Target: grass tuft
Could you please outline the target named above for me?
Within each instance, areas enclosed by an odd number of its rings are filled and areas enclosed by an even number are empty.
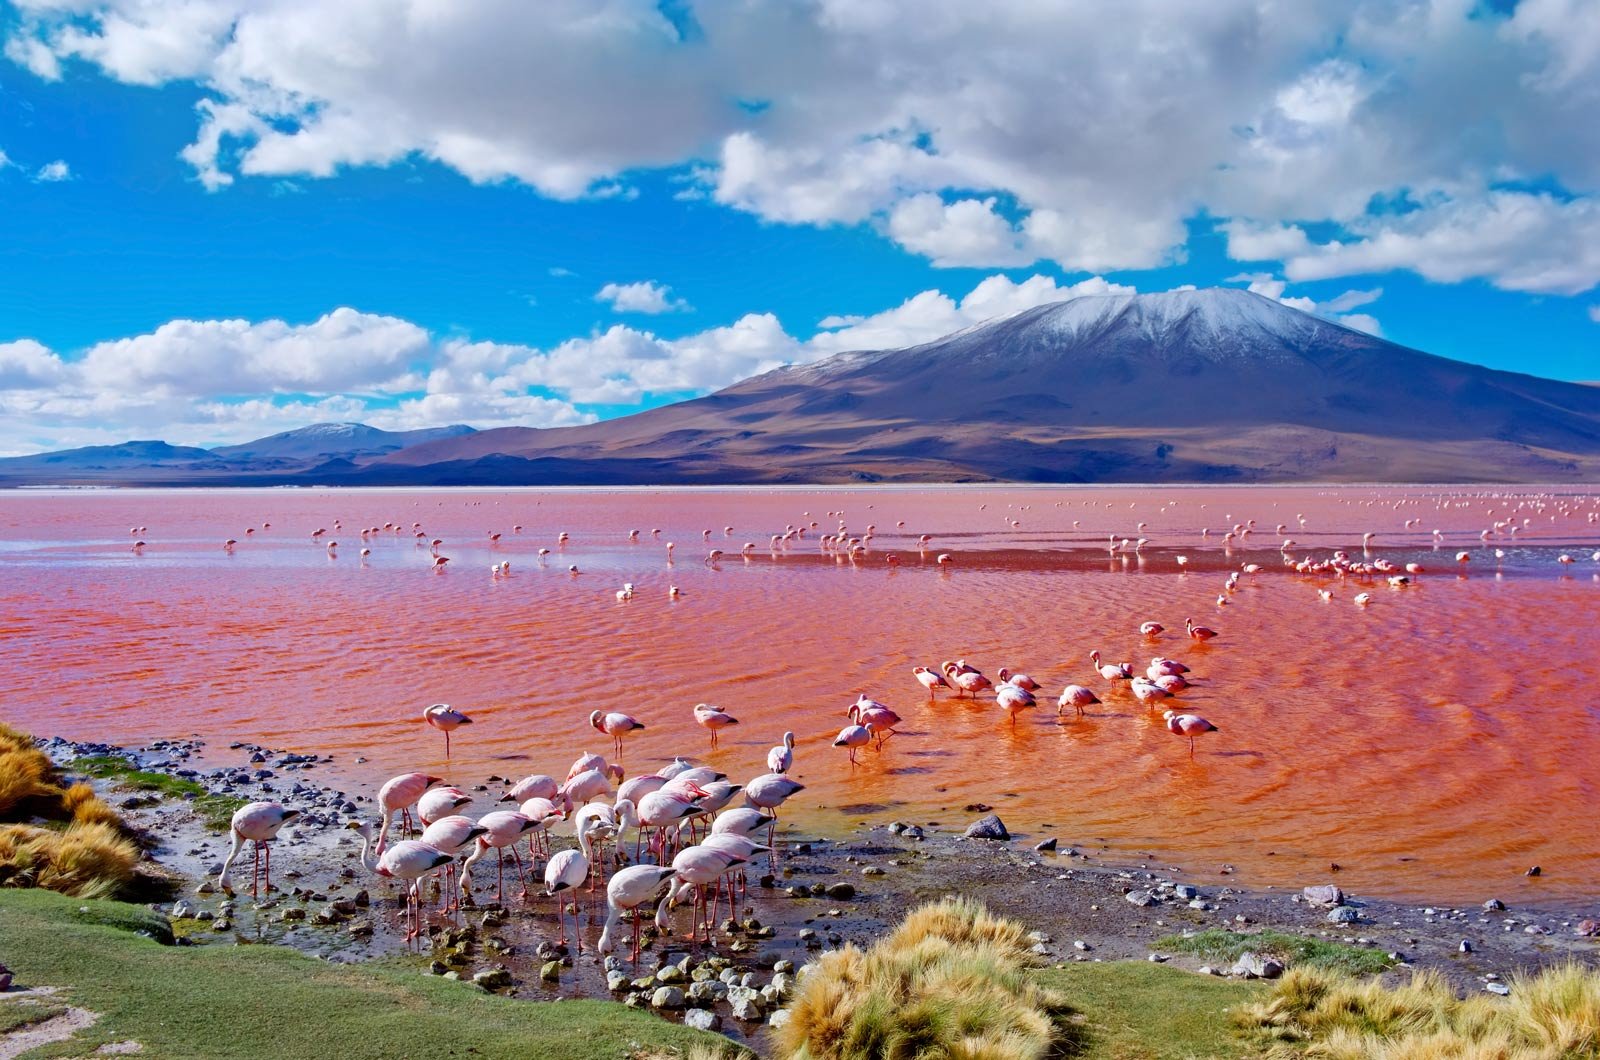
[[[851,946],[823,955],[804,976],[789,1007],[790,1020],[775,1033],[782,1055],[801,1060],[836,1060],[865,1056],[963,1060],[1019,1060],[1049,1056],[1065,1047],[1075,1034],[1062,998],[1032,979],[1026,932],[1022,926],[994,916],[974,901],[954,898],[915,910],[894,932],[865,951]]]
[[[1595,1060],[1600,1057],[1600,972],[1573,963],[1512,979],[1510,997],[1478,996],[1460,1000],[1444,977],[1425,970],[1398,988],[1387,988],[1375,981],[1360,982],[1324,969],[1290,969],[1264,1002],[1244,1008],[1237,1017],[1240,1026],[1265,1048],[1269,1057],[1312,1057],[1330,1060]]]
[[[0,825],[0,886],[38,887],[81,898],[104,898],[116,895],[132,878],[140,857],[137,847],[110,825],[96,824],[72,824],[64,832],[22,824]]]
[[[1157,948],[1196,955],[1211,961],[1232,963],[1247,951],[1274,957],[1289,967],[1309,967],[1358,975],[1376,974],[1393,967],[1395,963],[1382,951],[1311,937],[1270,930],[1247,933],[1216,929],[1210,929],[1190,935],[1168,935],[1156,941]]]

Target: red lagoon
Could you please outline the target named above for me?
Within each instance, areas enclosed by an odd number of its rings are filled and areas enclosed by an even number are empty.
[[[784,809],[789,821],[827,833],[894,819],[964,826],[979,802],[996,808],[1012,831],[1212,877],[1230,865],[1239,884],[1293,886],[1324,879],[1335,862],[1348,889],[1414,900],[1568,902],[1592,896],[1600,873],[1600,693],[1600,498],[1532,489],[1339,487],[1281,488],[873,488],[845,489],[20,491],[0,495],[0,693],[5,721],[37,733],[124,743],[198,734],[215,763],[235,763],[230,740],[331,755],[337,781],[368,793],[394,773],[422,768],[468,784],[544,771],[562,776],[580,751],[610,752],[611,739],[588,726],[592,710],[627,712],[647,726],[624,737],[630,776],[685,754],[745,780],[759,773],[787,729],[797,734],[794,774],[807,788]],[[1014,727],[992,693],[931,699],[911,669],[960,658],[997,679],[1003,665],[1043,686]],[[1140,673],[1159,655],[1187,663],[1193,686],[1148,707],[1090,663],[1093,650]],[[882,750],[831,747],[860,693],[889,705],[904,719]],[[1421,565],[1411,584],[1295,572],[1287,563],[1343,550],[1355,560]],[[422,722],[423,707],[442,700],[470,714],[445,762],[443,736]],[[1200,737],[1196,754],[1161,721],[1166,706],[1203,716],[1221,730]],[[714,749],[692,712],[706,701],[737,717]],[[1054,700],[1068,682],[1092,688],[1103,702],[1058,716]],[[1184,635],[1186,617],[1220,634],[1204,644]]]

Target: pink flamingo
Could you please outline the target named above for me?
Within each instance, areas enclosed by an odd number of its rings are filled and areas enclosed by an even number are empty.
[[[423,710],[423,719],[425,723],[444,733],[446,742],[447,761],[450,757],[450,733],[460,726],[471,723],[472,719],[462,712],[444,703],[436,703]]]
[[[1218,637],[1217,631],[1208,627],[1195,625],[1191,618],[1185,618],[1185,624],[1189,637],[1202,642]]]
[[[346,827],[360,833],[363,841],[360,860],[363,867],[383,877],[407,881],[406,898],[406,941],[419,940],[422,933],[421,889],[420,882],[424,877],[453,860],[450,855],[419,841],[409,840],[402,841],[382,853],[374,860],[372,856],[372,837],[370,823],[351,821]]]
[[[1155,702],[1169,697],[1171,693],[1143,676],[1133,678],[1130,688],[1135,697],[1141,702],[1149,706]]]
[[[567,849],[554,854],[545,867],[546,894],[556,899],[559,936],[558,943],[564,945],[566,941],[564,922],[564,901],[561,896],[562,891],[578,889],[589,876],[590,868],[589,860],[581,850]],[[575,905],[575,936],[577,936],[577,909]],[[581,953],[581,937],[578,937],[578,945]]]
[[[219,873],[217,887],[230,897],[233,893],[228,877],[230,868],[247,840],[253,842],[252,898],[258,896],[257,879],[264,853],[266,873],[261,890],[270,893],[270,844],[284,825],[300,815],[300,811],[287,809],[276,802],[252,802],[242,807],[233,814],[230,825],[231,847]]]
[[[445,908],[454,909],[459,907],[459,889],[453,886],[456,873],[455,857],[472,844],[480,836],[488,832],[485,827],[462,815],[442,816],[430,822],[421,837],[421,842],[451,856],[451,860],[445,867],[446,880],[445,889],[451,895]]]
[[[715,915],[715,906],[707,911],[706,887],[713,883],[719,883],[722,876],[731,869],[746,862],[746,858],[716,848],[701,846],[691,846],[679,852],[672,862],[673,873],[684,885],[671,896],[671,903],[676,904],[687,890],[693,887],[694,899],[690,933],[687,938],[698,938],[698,925],[704,915],[707,945],[713,943],[711,925]]]
[[[607,887],[608,914],[597,947],[602,956],[609,954],[614,948],[612,933],[627,910],[635,910],[661,893],[662,887],[675,872],[670,866],[634,865],[620,870],[614,874]],[[637,964],[640,938],[640,924],[635,916],[632,961]]]
[[[1160,657],[1153,657],[1146,674],[1153,680],[1163,675],[1181,675],[1191,672],[1191,668],[1176,660]]]
[[[410,808],[431,785],[441,782],[441,778],[420,772],[412,772],[393,777],[380,788],[378,798],[380,809],[383,815],[376,845],[376,852],[380,854],[384,851],[395,813],[401,814],[403,832],[408,835],[412,829],[410,817]]]
[[[1141,634],[1147,637],[1155,637],[1160,635],[1164,631],[1165,627],[1158,622],[1150,621],[1146,621],[1140,625],[1139,630]]]
[[[527,894],[525,874],[516,844],[522,836],[538,827],[537,822],[517,811],[497,811],[486,815],[477,822],[486,829],[486,833],[477,837],[475,848],[462,865],[461,872],[463,897],[471,892],[470,868],[491,849],[496,849],[498,871],[497,900],[503,901],[503,880],[504,850],[510,848],[517,867],[518,876],[522,880],[524,898]]]
[[[992,687],[992,682],[975,668],[962,663],[946,661],[942,667],[945,677],[957,690],[958,697],[963,693],[968,693],[975,697],[979,691]]]
[[[604,795],[610,795],[611,786],[608,774],[599,770],[592,769],[577,774],[566,782],[558,792],[556,801],[571,805],[578,805]]]
[[[1004,666],[997,671],[1002,684],[1009,684],[1025,691],[1032,692],[1041,689],[1040,684],[1026,673],[1014,673]]]
[[[458,788],[452,786],[431,789],[423,793],[417,801],[418,816],[425,826],[454,813],[472,803],[472,797]]]
[[[1058,715],[1069,707],[1075,708],[1078,716],[1083,716],[1086,706],[1102,703],[1095,694],[1086,687],[1074,684],[1068,684],[1063,690],[1058,700]]]
[[[752,807],[770,812],[768,827],[768,846],[773,847],[777,809],[789,798],[806,788],[784,774],[770,773],[756,777],[745,785],[745,799]],[[714,822],[713,831],[718,831]]]
[[[1182,714],[1170,710],[1164,712],[1163,717],[1169,732],[1188,739],[1190,744],[1191,760],[1195,757],[1195,739],[1204,733],[1220,731],[1217,727],[1202,717],[1191,714]]]
[[[1008,712],[1012,726],[1015,726],[1016,716],[1019,711],[1035,706],[1036,702],[1035,697],[1028,690],[1009,683],[1002,683],[996,690],[996,704]]]
[[[899,715],[885,705],[863,695],[859,695],[857,702],[848,709],[847,714],[857,725],[865,727],[877,740],[880,748],[885,740],[895,732],[895,726],[902,721]]]
[[[866,727],[853,723],[841,729],[832,746],[844,747],[848,749],[850,763],[853,769],[857,765],[856,748],[864,746],[872,740],[872,733]]]
[[[549,832],[554,823],[565,819],[566,813],[553,800],[536,796],[520,804],[518,811],[536,822],[537,828],[529,834],[529,845],[530,859],[536,858],[538,852],[549,854]]]
[[[913,673],[916,678],[928,691],[930,702],[935,699],[935,691],[939,688],[951,688],[950,684],[942,674],[925,666],[918,666],[913,668]]]
[[[603,756],[586,752],[578,757],[569,769],[566,779],[571,780],[580,773],[590,770],[597,770],[603,774],[614,777],[619,783],[624,777],[624,771],[621,765],[609,764]]]
[[[1101,662],[1101,655],[1099,650],[1091,651],[1090,658],[1102,678],[1108,681],[1126,680],[1132,678],[1132,668],[1130,663],[1113,664]]]
[[[791,730],[784,733],[782,746],[775,746],[769,750],[767,761],[769,772],[779,774],[787,773],[793,764],[794,757],[793,752],[796,738]]]
[[[711,746],[714,750],[718,746],[720,729],[738,724],[737,719],[728,714],[720,707],[700,702],[693,709],[693,715],[696,723],[709,730],[711,735]]]
[[[666,840],[668,828],[700,813],[702,809],[692,796],[674,791],[659,790],[644,796],[636,805],[640,835],[635,857],[637,861],[644,847],[658,852],[659,856],[665,857]],[[654,835],[646,845],[643,833],[647,828],[653,831]]]
[[[535,774],[524,778],[511,787],[498,801],[520,803],[532,797],[541,797],[554,800],[560,787],[552,776],[541,774]]]
[[[628,714],[617,712],[604,712],[596,710],[591,713],[589,720],[593,728],[612,737],[616,753],[620,761],[622,757],[622,737],[635,730],[641,730],[646,727]]]

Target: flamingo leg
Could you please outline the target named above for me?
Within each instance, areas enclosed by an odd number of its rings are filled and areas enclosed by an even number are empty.
[[[264,893],[270,895],[272,888],[270,880],[270,866],[271,848],[270,844],[258,844],[257,845],[262,848],[262,854],[264,862],[263,889]]]
[[[451,758],[451,744],[449,731],[448,730],[444,733],[446,741],[447,761]]]

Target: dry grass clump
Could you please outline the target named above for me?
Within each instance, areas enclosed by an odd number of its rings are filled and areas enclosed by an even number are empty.
[[[92,785],[81,783],[62,788],[57,768],[27,735],[0,723],[0,886],[42,887],[77,897],[105,897],[118,893],[132,878],[139,859],[138,849],[125,837],[120,816],[96,795]],[[68,823],[64,830],[32,824],[35,819]]]
[[[1329,1060],[1600,1060],[1600,972],[1575,963],[1512,979],[1510,997],[1480,996],[1460,1000],[1442,976],[1425,970],[1399,988],[1387,988],[1375,981],[1358,981],[1317,969],[1293,968],[1279,982],[1268,1000],[1242,1011],[1238,1019],[1246,1030],[1270,1044],[1269,1056],[1325,1058]]]
[[[38,887],[81,898],[102,898],[114,896],[133,875],[140,857],[138,849],[112,826],[97,824],[73,824],[63,831],[18,824],[0,825],[0,886]]]
[[[1023,1060],[1051,1056],[1064,1047],[1068,1030],[1060,1018],[1068,1011],[1060,996],[1035,984],[1026,972],[1031,962],[1025,930],[1018,924],[990,915],[977,901],[951,899],[914,910],[893,933],[864,951],[851,945],[823,956],[801,980],[789,1009],[790,1019],[775,1034],[782,1055],[798,1060],[841,1060],[868,1056],[888,1060]]]

